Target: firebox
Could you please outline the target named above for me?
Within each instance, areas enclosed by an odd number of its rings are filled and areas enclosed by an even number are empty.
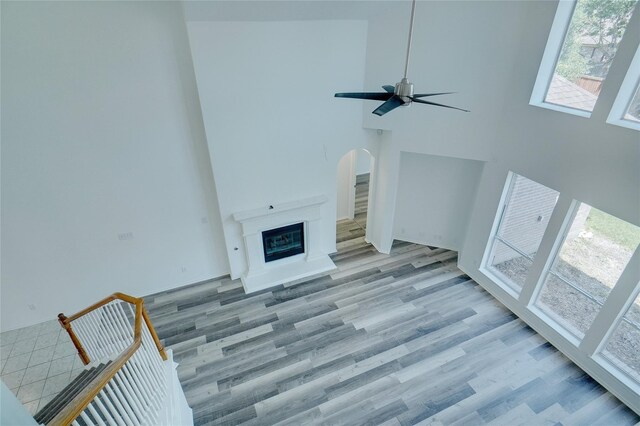
[[[305,252],[304,247],[304,223],[298,223],[262,232],[262,237],[265,263],[303,253]]]

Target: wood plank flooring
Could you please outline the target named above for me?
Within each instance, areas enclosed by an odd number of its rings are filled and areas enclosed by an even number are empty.
[[[361,174],[356,176],[355,196],[354,217],[354,221],[364,229],[366,229],[368,201],[370,174],[366,173],[367,174]]]
[[[522,425],[618,425],[635,424],[640,418],[456,268],[457,254],[451,251],[396,241],[390,255],[381,254],[364,241],[369,175],[359,175],[356,182],[355,220],[338,222],[337,251],[332,257],[338,269],[330,274],[296,282],[246,296],[239,281],[222,278],[147,297],[145,302],[158,333],[180,364],[178,373],[196,424],[301,425],[426,425]]]
[[[159,335],[174,352],[180,379],[197,424],[300,425],[312,424],[333,425],[494,424],[503,425],[574,424],[631,425],[640,418],[578,368],[457,268],[455,252],[396,241],[390,255],[381,254],[363,240],[364,229],[352,220],[338,222],[338,252],[332,257],[339,269],[329,274],[246,296],[239,281],[222,278],[147,297],[145,301]]]

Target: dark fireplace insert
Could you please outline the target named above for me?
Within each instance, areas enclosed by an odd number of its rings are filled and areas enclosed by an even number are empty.
[[[298,223],[262,232],[263,248],[264,252],[265,262],[269,262],[303,253],[304,253],[304,228],[303,223]]]

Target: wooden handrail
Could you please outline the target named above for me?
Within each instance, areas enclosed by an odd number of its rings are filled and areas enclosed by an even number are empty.
[[[142,304],[142,315],[155,344],[163,360],[167,360],[166,352],[153,326],[152,325],[146,308]]]
[[[142,308],[142,315],[158,350],[163,360],[167,360],[167,356],[163,346],[159,339],[144,307],[144,299],[131,296],[120,292],[117,292],[68,317],[61,313],[57,316],[61,325],[68,333],[77,350],[80,357],[85,361],[81,353],[85,354],[87,361],[85,365],[90,361],[77,337],[70,326],[71,322],[115,300],[121,300],[137,306],[140,301]]]
[[[88,362],[88,357],[77,337],[71,328],[71,322],[94,310],[99,308],[114,300],[121,300],[135,305],[134,336],[132,344],[128,347],[93,380],[62,410],[51,420],[50,425],[69,425],[74,421],[133,355],[142,344],[142,321],[144,320],[159,352],[163,360],[167,359],[166,353],[150,321],[142,298],[137,298],[121,293],[116,293],[69,317],[59,314],[59,322],[68,332],[81,357],[83,352]]]
[[[68,316],[66,321],[71,322],[107,304],[112,301],[117,300],[122,300],[131,304],[135,305],[139,301],[143,301],[143,299],[134,297],[120,292],[117,292],[101,300],[73,315],[69,317]]]

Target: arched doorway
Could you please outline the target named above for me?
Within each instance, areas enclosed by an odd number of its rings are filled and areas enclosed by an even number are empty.
[[[339,161],[338,165],[337,188],[337,218],[338,222],[345,220],[353,220],[365,233],[367,228],[368,212],[371,204],[372,176],[374,168],[374,157],[370,152],[364,149],[355,149],[345,154]]]

